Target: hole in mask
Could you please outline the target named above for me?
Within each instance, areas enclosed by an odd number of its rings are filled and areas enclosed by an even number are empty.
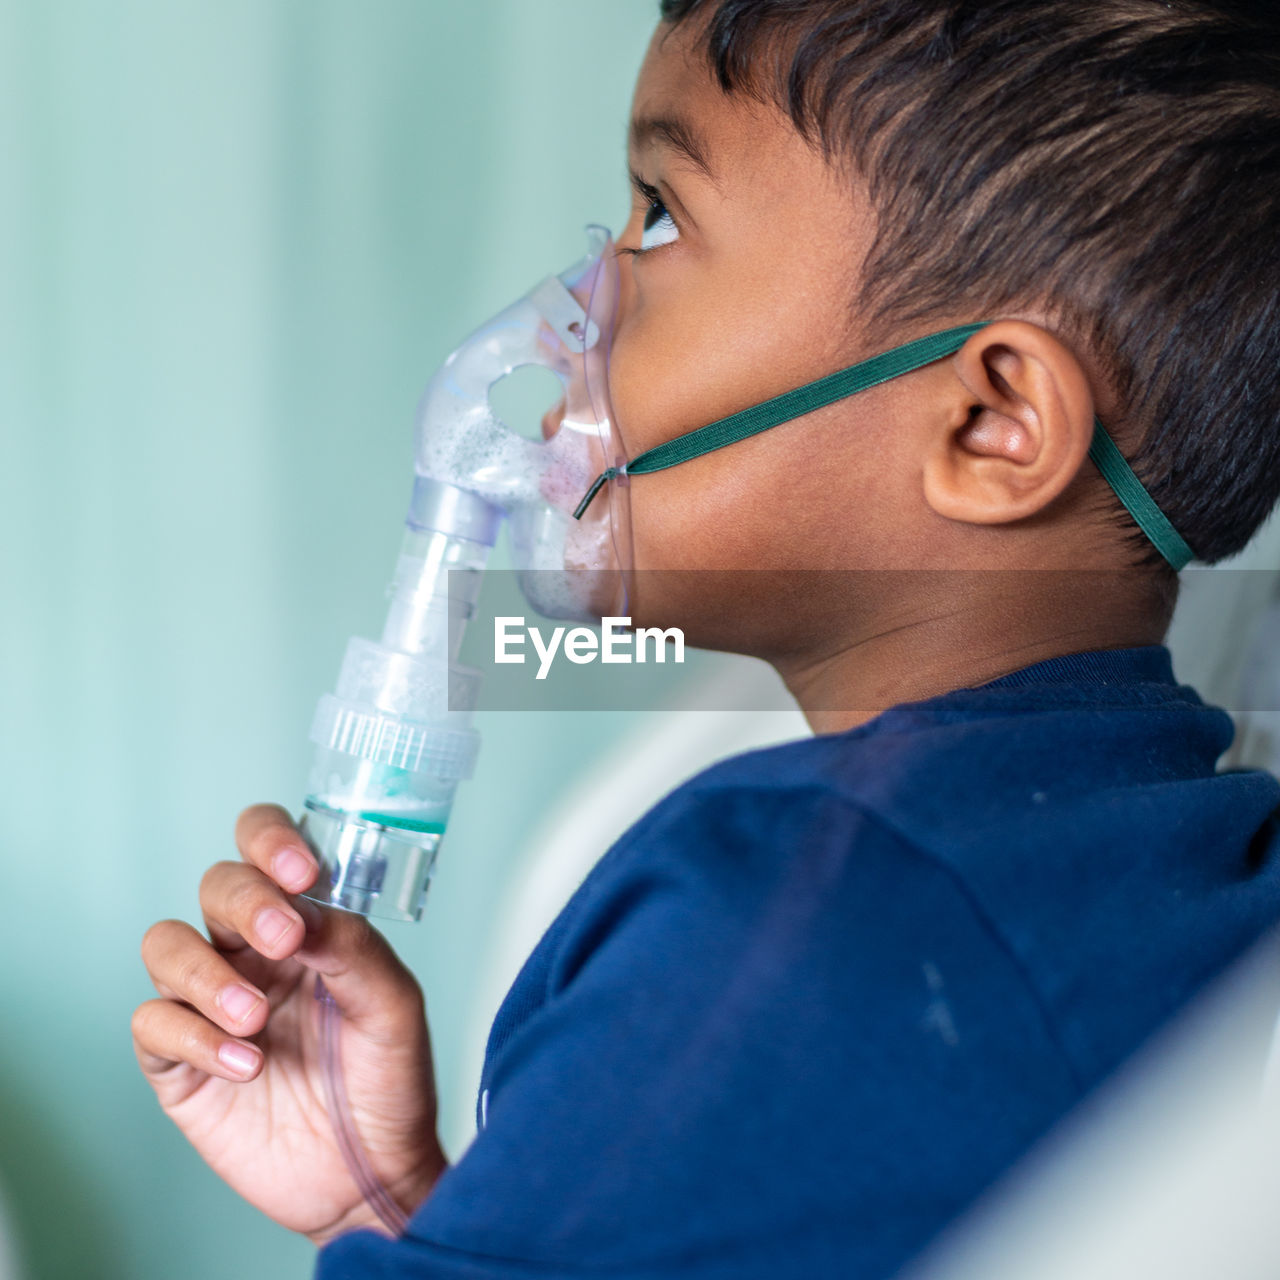
[[[511,429],[528,438],[539,440],[543,438],[542,418],[563,398],[564,389],[560,379],[546,367],[538,365],[525,365],[505,376],[491,388],[489,399],[491,408],[497,417]]]

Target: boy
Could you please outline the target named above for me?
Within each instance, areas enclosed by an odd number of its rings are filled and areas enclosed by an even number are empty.
[[[1162,646],[1177,578],[1089,461],[1097,414],[1180,537],[1208,561],[1244,545],[1280,488],[1280,247],[1280,31],[1223,3],[1099,0],[667,0],[635,92],[630,153],[637,202],[621,244],[623,290],[609,383],[631,455],[902,343],[953,326],[989,321],[946,358],[749,439],[631,481],[636,561],[638,575],[636,623],[683,626],[691,643],[765,656],[780,671],[818,736],[726,762],[675,790],[610,849],[529,959],[490,1033],[476,1142],[453,1170],[437,1144],[427,1025],[417,984],[366,922],[297,900],[317,870],[283,810],[262,806],[242,814],[236,837],[245,862],[212,867],[200,892],[211,942],[178,921],[150,929],[142,952],[161,996],[134,1015],[137,1054],[164,1107],[221,1176],[274,1219],[323,1243],[318,1276],[889,1276],[1181,1005],[1280,916],[1280,784],[1264,774],[1215,774],[1231,723],[1174,681]],[[413,1218],[402,1239],[346,1229],[373,1223],[337,1152],[318,1079],[312,981],[320,973],[344,1013],[342,1053],[355,1119],[375,1173]]]

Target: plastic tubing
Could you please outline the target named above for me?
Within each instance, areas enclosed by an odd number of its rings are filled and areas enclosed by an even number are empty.
[[[409,1220],[372,1169],[357,1132],[344,1081],[339,1040],[341,1014],[322,978],[317,974],[314,993],[319,1007],[319,1036],[321,1071],[327,1107],[343,1159],[363,1197],[393,1236],[401,1236]]]

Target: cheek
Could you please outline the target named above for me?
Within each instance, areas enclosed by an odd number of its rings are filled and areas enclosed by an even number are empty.
[[[902,511],[901,463],[874,405],[883,393],[878,389],[846,404],[794,421],[664,471],[632,477],[630,500],[637,568],[818,569],[855,567],[886,555]],[[623,288],[609,383],[621,434],[628,457],[825,375],[849,362],[841,328],[848,291],[840,281],[808,275],[802,288],[780,288],[781,275],[741,256],[710,268],[691,257],[623,267]]]
[[[779,290],[777,277],[746,256],[708,266],[686,257],[680,261],[640,263],[632,269],[638,279],[625,279],[611,361],[610,386],[620,430],[631,456],[830,372],[840,362],[836,325],[819,320],[833,310],[828,299],[817,296],[817,290]]]
[[[894,419],[878,410],[874,397],[869,404],[830,409],[784,425],[664,471],[632,477],[630,491],[636,567],[755,571],[840,570],[897,564],[919,553],[911,544],[911,531],[918,523],[919,496],[910,455],[892,446]]]
[[[687,308],[636,305],[620,318],[611,355],[609,377],[611,396],[619,430],[631,458],[701,422],[692,420],[699,403],[697,316]]]
[[[809,472],[781,435],[788,429],[782,426],[766,437],[745,440],[663,471],[632,477],[630,489],[635,559],[638,568],[741,570],[788,568],[823,562],[828,554],[823,542],[830,531],[817,526],[815,492],[823,477]]]

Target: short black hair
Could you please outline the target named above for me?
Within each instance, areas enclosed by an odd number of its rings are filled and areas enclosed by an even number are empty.
[[[1141,479],[1200,560],[1213,562],[1242,549],[1280,497],[1280,2],[1271,0],[660,0],[664,21],[701,23],[698,39],[722,88],[776,103],[830,159],[851,163],[866,179],[879,224],[855,305],[885,335],[932,321],[988,319],[1017,304],[1043,305],[1067,338],[1085,344],[1110,375],[1120,410],[1107,421]],[[1160,559],[1137,533],[1143,564]]]

